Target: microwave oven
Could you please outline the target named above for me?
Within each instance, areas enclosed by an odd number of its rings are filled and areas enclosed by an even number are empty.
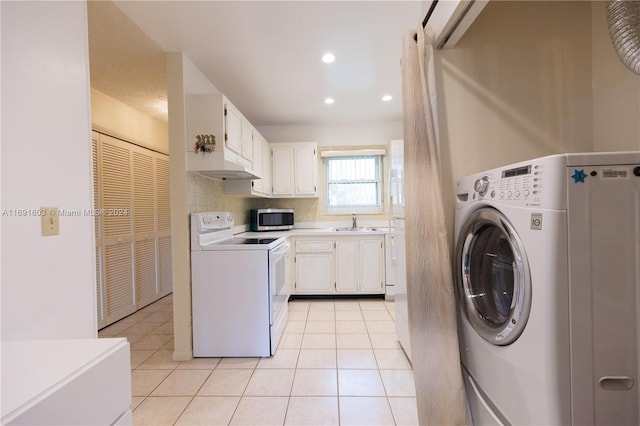
[[[252,231],[290,230],[294,227],[294,209],[252,209],[250,212],[250,227]]]

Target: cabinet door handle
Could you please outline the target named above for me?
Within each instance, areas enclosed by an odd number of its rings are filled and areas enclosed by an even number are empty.
[[[635,382],[631,377],[625,376],[605,376],[600,378],[598,382],[600,386],[603,390],[612,391],[626,391],[631,390],[634,386]]]

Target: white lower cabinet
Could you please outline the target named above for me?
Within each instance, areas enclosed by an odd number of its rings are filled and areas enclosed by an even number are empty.
[[[384,285],[384,236],[381,235],[380,238],[372,239],[360,240],[359,245],[359,262],[358,262],[360,277],[359,288],[359,292],[364,293],[384,293],[385,290]]]
[[[293,294],[384,294],[384,235],[377,235],[333,237],[322,239],[318,237],[295,237],[295,284]]]
[[[358,291],[358,240],[344,240],[340,239],[335,242],[336,272],[336,293],[354,293]]]
[[[334,274],[334,245],[332,240],[319,240],[315,239],[309,240],[303,239],[295,241],[295,281],[293,293],[304,294],[330,294],[334,292],[335,285]]]

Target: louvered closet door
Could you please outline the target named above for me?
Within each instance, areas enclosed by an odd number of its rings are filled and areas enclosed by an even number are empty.
[[[94,164],[94,198],[96,211],[104,212],[96,218],[96,277],[98,325],[101,329],[172,292],[171,238],[169,186],[169,157],[98,132],[93,132]]]
[[[104,255],[104,289],[105,323],[111,323],[136,311],[133,275],[132,221],[131,166],[131,151],[127,143],[105,135],[100,134],[100,183],[102,208],[101,215]]]
[[[155,301],[157,292],[156,271],[156,251],[154,179],[154,160],[152,152],[135,147],[132,152],[133,160],[133,220],[136,305],[139,309]]]
[[[172,293],[172,267],[171,244],[171,228],[169,174],[169,157],[161,154],[157,154],[155,159],[156,187],[157,242],[158,297]]]
[[[100,227],[101,223],[100,219],[98,215],[94,215],[95,244],[96,254],[95,252],[96,266],[96,294],[97,312],[98,328],[105,326],[105,314],[104,299],[103,295],[104,291],[104,285],[102,273],[102,243]],[[93,171],[94,211],[98,211],[100,205],[99,176],[98,170],[99,158],[99,134],[93,130],[92,135],[92,147]]]

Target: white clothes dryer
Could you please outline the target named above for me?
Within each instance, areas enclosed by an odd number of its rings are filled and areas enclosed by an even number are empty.
[[[456,296],[458,301],[461,360],[473,424],[590,425],[637,425],[640,419],[638,397],[640,309],[640,152],[554,155],[491,170],[461,179],[457,183],[454,270]]]

